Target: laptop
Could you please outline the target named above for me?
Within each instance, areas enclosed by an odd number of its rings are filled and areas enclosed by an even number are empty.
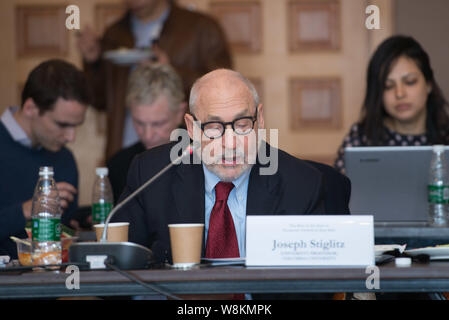
[[[433,153],[433,146],[419,146],[415,147],[349,147],[345,149],[345,159],[346,175],[350,178],[352,185],[351,197],[349,206],[352,214],[359,215],[374,215],[375,225],[397,225],[422,226],[427,224],[428,218],[427,186],[429,178],[430,164]],[[449,158],[449,147],[445,147],[445,156],[447,162]]]

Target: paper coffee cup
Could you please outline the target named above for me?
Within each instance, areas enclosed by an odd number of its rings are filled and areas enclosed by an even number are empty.
[[[168,224],[169,230],[173,263],[173,267],[178,268],[188,268],[200,263],[201,259],[201,254],[203,235],[204,224]]]
[[[110,223],[108,224],[107,237],[107,241],[112,242],[127,242],[128,240],[128,235],[129,223],[127,222],[118,222],[116,223]],[[96,234],[97,241],[100,241],[103,232],[104,226],[104,224],[96,224],[94,226]]]

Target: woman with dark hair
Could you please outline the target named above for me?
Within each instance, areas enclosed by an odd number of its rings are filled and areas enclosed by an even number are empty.
[[[448,104],[435,80],[428,55],[417,41],[410,37],[402,36],[394,36],[385,40],[376,50],[369,63],[367,77],[367,88],[360,121],[352,126],[349,133],[345,138],[339,150],[334,166],[343,173],[345,169],[344,158],[344,148],[354,146],[414,146],[440,144],[449,144],[449,127]]]

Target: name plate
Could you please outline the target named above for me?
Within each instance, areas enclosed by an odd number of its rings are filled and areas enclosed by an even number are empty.
[[[374,229],[373,216],[366,215],[362,216],[326,216],[247,216],[246,247],[246,266],[354,266],[361,267],[375,264],[374,249]]]

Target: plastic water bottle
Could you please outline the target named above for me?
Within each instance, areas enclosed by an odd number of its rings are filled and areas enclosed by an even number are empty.
[[[39,170],[39,178],[34,193],[32,204],[32,261],[33,265],[38,265],[61,264],[61,243],[60,239],[61,231],[61,226],[60,222],[62,210],[60,206],[59,195],[54,178],[54,172],[52,167],[41,167]]]
[[[431,162],[428,191],[429,213],[429,222],[431,226],[443,227],[448,225],[449,201],[449,175],[448,168],[444,153],[444,145],[435,145],[433,148],[433,154]]]
[[[100,167],[102,168],[96,168],[96,180],[94,184],[92,202],[92,216],[94,224],[104,223],[113,206],[113,197],[112,188],[109,181],[108,176],[108,168]]]

